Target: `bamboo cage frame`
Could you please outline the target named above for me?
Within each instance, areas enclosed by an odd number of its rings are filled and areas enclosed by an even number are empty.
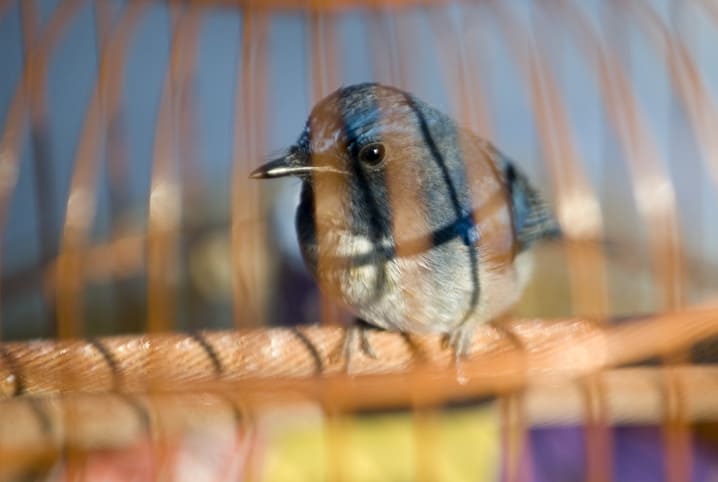
[[[246,321],[257,313],[236,305],[255,293],[234,276],[235,332],[171,333],[177,309],[171,266],[178,256],[181,147],[188,148],[193,74],[197,66],[197,41],[203,7],[243,8],[241,53],[236,89],[230,233],[235,257],[245,245],[263,243],[262,233],[247,234],[244,226],[251,213],[244,207],[259,202],[259,187],[247,184],[248,159],[259,159],[266,136],[267,58],[268,15],[283,10],[306,12],[312,79],[310,97],[317,101],[337,85],[334,13],[358,8],[372,10],[378,42],[386,41],[390,63],[376,67],[385,80],[400,84],[407,74],[397,17],[405,9],[450,4],[434,0],[330,1],[252,0],[131,0],[117,20],[98,0],[64,0],[42,26],[33,2],[22,2],[24,65],[0,135],[0,230],[4,229],[20,166],[23,137],[29,133],[35,147],[47,143],[47,73],[54,49],[81,7],[94,4],[99,53],[98,74],[77,149],[57,255],[47,259],[29,283],[41,283],[57,319],[57,340],[0,343],[0,465],[33,446],[52,452],[72,436],[63,418],[73,404],[95,403],[121,414],[111,420],[87,419],[74,443],[93,447],[95,434],[122,424],[145,430],[133,421],[138,413],[116,407],[118,393],[151,405],[150,397],[179,397],[180,403],[192,404],[192,394],[213,400],[199,409],[224,420],[237,410],[222,397],[229,397],[251,413],[273,400],[318,400],[330,413],[401,406],[420,411],[458,400],[497,395],[521,413],[518,433],[527,426],[583,422],[598,431],[617,423],[651,423],[680,427],[669,436],[668,480],[682,480],[682,435],[692,421],[718,421],[718,409],[709,402],[718,396],[718,366],[671,363],[658,367],[624,367],[653,357],[673,362],[695,344],[718,336],[718,309],[686,307],[683,278],[686,264],[673,185],[614,45],[604,43],[573,1],[551,0],[544,7],[565,20],[584,54],[595,61],[593,73],[628,166],[630,181],[641,222],[647,227],[652,274],[661,291],[665,312],[616,325],[602,323],[609,318],[605,254],[599,243],[605,224],[594,187],[590,185],[554,72],[531,41],[550,42],[552,33],[546,18],[537,15],[530,35],[502,2],[484,2],[495,14],[521,71],[556,200],[557,218],[570,240],[566,246],[572,302],[579,318],[556,320],[515,320],[477,330],[470,359],[455,364],[437,337],[371,331],[369,335],[379,356],[376,360],[359,353],[349,361],[332,357],[344,330],[330,324],[292,329],[261,329]],[[89,238],[96,207],[94,184],[103,153],[119,145],[112,128],[121,119],[122,76],[129,39],[148,5],[167,4],[173,21],[171,52],[156,126],[147,231],[94,245]],[[671,82],[695,135],[714,187],[718,189],[718,145],[711,128],[718,124],[718,111],[687,47],[665,26],[646,0],[631,0],[623,6],[639,19],[638,26],[659,54],[665,56]],[[85,287],[96,279],[128,277],[139,272],[147,273],[149,309],[145,334],[82,340],[85,324],[81,308]],[[473,44],[453,55],[458,38],[480,35],[466,18],[456,34],[446,27],[449,18],[437,10],[431,25],[446,56],[441,59],[460,122],[487,134],[492,131],[486,98],[469,67]],[[602,480],[598,461],[608,457],[598,435],[588,446],[588,480]],[[707,0],[694,2],[718,26],[718,5]],[[1,429],[11,419],[23,427],[24,439]],[[51,438],[37,432],[37,417],[49,419]],[[40,149],[34,159],[40,176],[50,161]],[[27,411],[24,400],[35,400],[41,411]],[[0,19],[14,2],[0,0]],[[173,418],[163,425],[182,427],[182,418]],[[123,163],[120,153],[108,162]],[[234,266],[248,261],[235,258]]]

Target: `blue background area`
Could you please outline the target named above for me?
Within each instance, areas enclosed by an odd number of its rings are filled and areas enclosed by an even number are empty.
[[[443,50],[437,36],[446,36],[452,46],[462,45],[466,55],[475,55],[477,89],[488,102],[492,140],[531,175],[550,197],[550,180],[541,153],[531,99],[520,63],[513,55],[507,35],[488,7],[453,4],[446,7],[411,8],[403,12],[394,23],[387,15],[355,11],[343,12],[335,17],[338,84],[371,80],[392,81],[390,73],[400,71],[404,87],[448,112],[460,113],[451,87],[456,81],[455,51]],[[673,178],[685,243],[692,258],[718,263],[718,225],[715,221],[716,192],[685,112],[669,77],[664,56],[637,27],[636,20],[619,12],[616,18],[620,37],[605,37],[607,48],[618,52],[635,90],[643,117]],[[545,20],[543,3],[517,0],[508,2],[528,37],[519,41],[527,47],[543,21],[550,22],[549,34],[538,50],[541,60],[550,65],[566,108],[577,149],[596,192],[601,196],[608,238],[639,240],[646,235],[635,209],[627,163],[606,113],[591,65],[561,15]],[[236,99],[241,71],[242,12],[229,8],[208,8],[203,11],[193,95],[194,107],[191,166],[197,177],[183,180],[201,192],[201,202],[192,208],[222,219],[229,213]],[[99,58],[93,3],[89,2],[75,16],[51,54],[46,93],[47,145],[51,160],[52,183],[48,188],[52,206],[47,216],[57,244],[62,227],[73,166],[89,100],[96,84]],[[169,8],[159,4],[146,7],[130,41],[126,65],[118,75],[124,75],[123,122],[126,139],[127,170],[126,193],[129,216],[139,232],[145,228],[158,110],[173,38]],[[297,11],[282,11],[269,16],[266,116],[268,133],[260,151],[271,155],[296,140],[312,102],[309,27],[307,15]],[[2,276],[7,277],[37,265],[42,257],[32,140],[25,136],[17,184],[13,192],[2,237]],[[657,0],[650,2],[675,37],[684,41],[713,97],[718,94],[717,30],[697,3]],[[0,19],[0,130],[22,73],[27,47],[23,45],[19,2],[12,2]],[[267,188],[276,200],[266,218],[272,218],[279,246],[296,259],[296,250],[292,222],[297,182],[290,180]],[[95,242],[109,239],[112,229],[108,175],[104,161],[97,178],[97,211],[92,233]],[[6,319],[27,321],[42,312],[38,289],[23,304],[5,310]],[[577,1],[595,28],[602,32],[610,13],[602,0]],[[61,0],[39,0],[41,32]],[[393,45],[400,50],[401,70],[389,53]],[[117,22],[126,2],[113,1]],[[377,37],[383,22],[391,27],[386,37]],[[262,163],[262,159],[245,159],[248,169]],[[446,13],[444,28],[434,20]]]

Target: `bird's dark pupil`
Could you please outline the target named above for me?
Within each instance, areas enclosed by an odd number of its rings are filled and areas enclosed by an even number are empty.
[[[379,144],[373,144],[365,147],[362,152],[361,160],[367,163],[372,164],[376,164],[382,161],[384,156],[384,147]]]

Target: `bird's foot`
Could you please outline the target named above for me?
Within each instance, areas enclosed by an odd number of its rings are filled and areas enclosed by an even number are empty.
[[[335,364],[344,359],[345,367],[345,371],[348,371],[352,357],[356,353],[357,345],[354,341],[358,339],[358,348],[361,353],[367,357],[373,359],[378,358],[372,346],[368,336],[369,330],[376,330],[377,328],[358,318],[356,318],[351,326],[347,327],[344,333],[341,345],[334,350],[329,356],[330,362]]]
[[[467,383],[469,378],[466,372],[465,362],[469,357],[472,348],[471,344],[475,330],[473,325],[466,323],[442,337],[442,346],[446,349],[448,348],[453,350],[453,356],[457,382],[463,385]]]
[[[442,348],[447,349],[452,349],[455,361],[467,359],[471,351],[471,344],[474,333],[474,327],[465,324],[449,333],[443,334],[441,341]]]

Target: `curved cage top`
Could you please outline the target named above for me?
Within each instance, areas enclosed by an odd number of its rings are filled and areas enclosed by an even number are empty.
[[[418,0],[385,2],[211,1],[0,0],[0,275],[0,396],[76,393],[62,403],[85,403],[83,396],[164,391],[255,394],[264,403],[274,393],[318,399],[335,409],[410,405],[416,409],[470,396],[507,393],[502,420],[519,429],[525,416],[546,424],[561,418],[584,422],[593,435],[588,462],[606,454],[600,429],[613,420],[660,423],[685,430],[687,420],[714,420],[715,367],[689,367],[608,372],[591,378],[602,369],[655,358],[689,362],[700,350],[715,357],[716,322],[718,149],[716,142],[718,75],[713,46],[718,43],[718,5],[708,0],[426,2]],[[536,272],[517,313],[505,332],[484,326],[475,337],[474,380],[441,377],[453,371],[436,338],[373,333],[388,359],[359,358],[354,368],[364,377],[346,379],[332,355],[340,336],[336,327],[267,328],[344,320],[349,316],[321,297],[302,264],[293,227],[299,181],[260,183],[247,178],[254,168],[295,142],[313,105],[339,87],[373,80],[405,89],[441,109],[514,159],[550,200],[566,239],[538,248]],[[645,406],[626,400],[631,389],[641,392]],[[203,332],[220,328],[249,328],[257,331]],[[62,339],[44,342],[21,341],[38,337]],[[527,387],[525,400],[514,396]],[[9,401],[8,418],[17,413]]]
[[[709,1],[667,6],[661,3],[483,2],[476,4],[384,4],[342,11],[324,10],[319,3],[289,10],[264,2],[102,2],[3,3],[5,76],[2,90],[4,195],[3,328],[6,337],[210,326],[302,321],[317,315],[316,293],[306,289],[292,230],[294,186],[259,186],[245,177],[262,159],[295,141],[311,104],[339,86],[372,79],[405,88],[448,112],[514,158],[551,198],[563,229],[571,240],[595,240],[596,244],[575,242],[549,263],[568,267],[565,274],[545,269],[540,276],[555,277],[553,294],[529,289],[529,315],[628,314],[675,308],[711,295],[717,229],[711,219],[717,174],[712,137],[714,69],[709,61],[715,9]],[[294,301],[297,291],[314,300],[295,321],[275,300]],[[299,287],[279,286],[293,276]]]

